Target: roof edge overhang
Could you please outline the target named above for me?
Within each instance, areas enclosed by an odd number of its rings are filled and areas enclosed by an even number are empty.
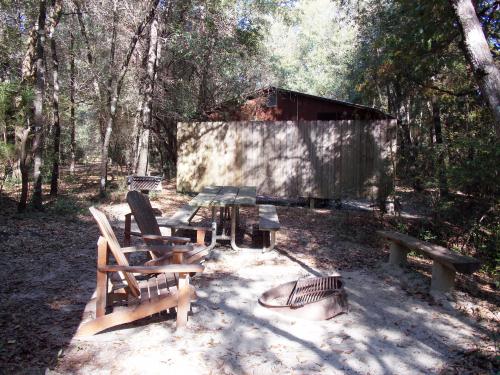
[[[287,89],[277,87],[273,86],[269,86],[257,90],[250,94],[245,97],[248,99],[254,98],[263,93],[267,93],[274,90],[276,92],[294,95],[301,96],[313,99],[347,106],[349,107],[371,111],[392,119],[396,119],[396,117],[381,110],[376,108],[359,104],[346,101],[318,96]]]

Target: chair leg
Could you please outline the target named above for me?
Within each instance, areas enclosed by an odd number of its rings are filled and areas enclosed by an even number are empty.
[[[98,270],[97,273],[96,300],[96,317],[100,317],[105,315],[107,303],[108,277],[106,272],[102,272]],[[98,268],[106,265],[108,260],[108,245],[106,240],[101,236],[98,241]]]
[[[190,307],[191,291],[189,287],[189,274],[180,274],[178,284],[178,296],[177,319],[177,328],[185,326],[187,322],[187,317]]]

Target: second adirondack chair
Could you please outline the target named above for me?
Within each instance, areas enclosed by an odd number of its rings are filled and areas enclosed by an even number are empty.
[[[129,191],[127,195],[127,199],[131,212],[126,218],[125,227],[125,238],[138,233],[131,232],[131,216],[133,216],[138,227],[141,233],[140,234],[146,243],[152,245],[159,245],[167,243],[182,244],[188,244],[191,239],[184,237],[162,236],[159,225],[148,197],[138,191]],[[192,250],[184,254],[184,263],[193,263],[198,262],[208,255],[212,246],[208,246],[201,240],[195,244],[191,244]],[[153,252],[152,255],[153,260],[145,264],[151,265],[164,264],[170,260],[168,255],[157,254]]]

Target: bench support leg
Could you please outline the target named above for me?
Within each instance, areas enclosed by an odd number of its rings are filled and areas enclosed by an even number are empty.
[[[390,242],[390,251],[389,264],[399,267],[403,266],[407,264],[407,259],[408,249],[394,242]]]
[[[276,236],[276,231],[272,230],[274,231],[269,231],[269,238],[270,242],[268,247],[265,246],[265,243],[262,250],[263,253],[270,251],[274,249]]]
[[[205,231],[203,230],[197,230],[197,239],[196,243],[199,244],[204,245],[205,243]]]
[[[454,285],[455,275],[456,272],[445,267],[438,262],[434,261],[433,264],[432,270],[431,291],[438,292],[449,292],[453,289]]]

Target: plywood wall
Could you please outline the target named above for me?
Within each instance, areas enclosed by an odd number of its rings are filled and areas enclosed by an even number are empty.
[[[391,171],[396,144],[395,120],[342,120],[336,121],[230,122],[179,123],[177,130],[178,145],[177,190],[196,192],[206,185],[245,185],[256,186],[258,193],[283,197],[309,197],[330,199],[352,197],[373,197],[390,190],[392,183]]]

